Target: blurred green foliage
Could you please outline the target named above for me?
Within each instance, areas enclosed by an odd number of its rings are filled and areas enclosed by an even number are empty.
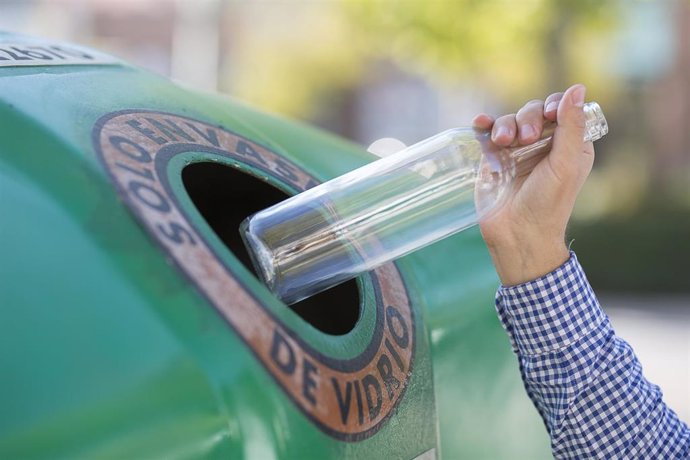
[[[600,86],[609,83],[604,73],[591,72],[592,56],[601,49],[601,38],[615,29],[618,1],[582,0],[535,0],[518,2],[507,0],[406,1],[397,3],[378,0],[362,0],[354,2],[342,0],[352,22],[359,25],[369,56],[385,56],[404,66],[454,81],[465,78],[498,96],[501,101],[523,103],[526,95],[541,95],[548,91],[560,90],[574,77],[586,77],[589,85]],[[587,45],[586,56],[582,55],[582,44]]]
[[[334,93],[356,87],[367,79],[372,63],[384,61],[437,82],[463,83],[492,95],[498,100],[513,105],[524,103],[526,98],[544,96],[575,81],[586,81],[591,92],[598,92],[602,103],[615,85],[610,74],[599,71],[609,57],[605,38],[615,29],[619,0],[533,0],[516,2],[512,0],[453,0],[439,1],[411,0],[400,2],[376,0],[339,0],[331,2],[294,2],[283,8],[256,8],[255,14],[263,19],[252,24],[252,34],[245,34],[235,56],[234,67],[227,75],[232,78],[232,93],[263,108],[303,119],[323,111],[323,106]],[[285,14],[291,14],[290,28],[275,28],[275,24],[285,23]]]
[[[658,201],[647,201],[632,213],[621,215],[609,215],[590,222],[574,222],[569,230],[569,238],[574,239],[571,248],[575,250],[595,291],[621,291],[641,293],[645,292],[668,293],[690,292],[690,212],[686,209]]]

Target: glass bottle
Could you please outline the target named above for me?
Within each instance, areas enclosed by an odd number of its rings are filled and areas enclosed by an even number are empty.
[[[446,131],[310,189],[251,216],[242,223],[240,231],[259,276],[272,292],[287,304],[292,304],[476,224],[479,220],[499,208],[508,195],[516,178],[528,174],[550,150],[555,123],[546,123],[541,139],[528,146],[498,147],[490,141],[490,131],[468,128],[457,128]],[[586,120],[585,141],[594,141],[604,136],[609,130],[599,104],[592,102],[584,105]]]

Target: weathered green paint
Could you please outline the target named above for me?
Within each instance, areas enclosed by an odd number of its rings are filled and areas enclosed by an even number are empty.
[[[548,441],[540,421],[522,389],[516,363],[493,311],[493,294],[497,281],[478,232],[472,229],[396,262],[412,297],[417,335],[413,372],[407,389],[394,414],[376,434],[359,442],[342,442],[322,432],[294,405],[234,331],[165,256],[119,198],[95,153],[91,136],[94,123],[106,113],[131,109],[168,112],[220,126],[265,146],[324,181],[373,160],[364,150],[313,128],[264,114],[234,101],[181,89],[162,77],[123,65],[0,67],[0,458],[412,458],[434,447],[442,458],[547,458]],[[372,312],[376,301],[366,278],[360,280],[363,314],[354,330],[343,336],[323,335],[280,304],[239,264],[198,215],[192,217],[222,259],[287,324],[321,353],[338,358],[356,356],[366,345],[377,317]],[[193,204],[186,197],[178,174],[185,161],[228,161],[207,153],[189,151],[168,166],[171,184],[193,215]],[[0,41],[19,42],[23,38],[0,34]]]

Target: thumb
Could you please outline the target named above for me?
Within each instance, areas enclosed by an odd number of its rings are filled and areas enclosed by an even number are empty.
[[[584,180],[591,170],[594,152],[592,143],[584,141],[586,121],[583,109],[586,90],[585,86],[578,84],[570,87],[564,94],[557,111],[557,127],[554,136],[553,147],[550,155],[553,160],[553,164],[557,171],[555,171],[561,179],[579,179]]]

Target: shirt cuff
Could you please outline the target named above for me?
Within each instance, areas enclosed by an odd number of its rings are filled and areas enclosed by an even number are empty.
[[[552,272],[532,281],[509,287],[501,286],[496,293],[496,309],[503,326],[510,336],[514,350],[522,355],[537,355],[551,352],[567,347],[606,321],[606,316],[602,311],[582,268],[576,258],[575,253],[571,251],[569,260]]]

